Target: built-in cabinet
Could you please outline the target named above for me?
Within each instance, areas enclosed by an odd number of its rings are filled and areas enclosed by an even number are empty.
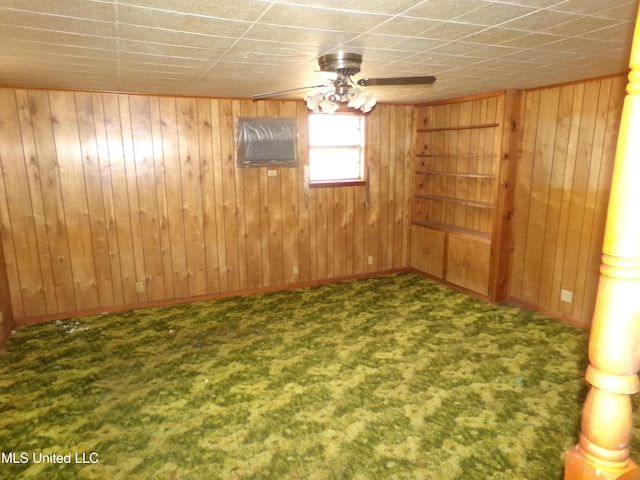
[[[444,231],[421,227],[415,224],[412,226],[411,257],[412,267],[431,275],[442,279],[444,275],[444,255],[445,235]]]
[[[417,106],[416,111],[416,136],[414,160],[414,186],[412,208],[411,267],[431,276],[493,300],[499,299],[506,285],[508,268],[509,228],[512,199],[512,160],[518,143],[511,138],[517,134],[518,114],[516,93],[504,92],[477,98]]]

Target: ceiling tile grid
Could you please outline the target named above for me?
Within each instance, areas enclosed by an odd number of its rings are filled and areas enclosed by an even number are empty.
[[[302,98],[306,92],[302,87],[328,83],[327,76],[318,71],[317,56],[330,52],[351,51],[364,55],[361,77],[382,77],[435,75],[438,80],[433,86],[369,87],[381,102],[418,103],[509,88],[530,88],[626,72],[638,0],[405,0],[236,0],[229,2],[211,0],[0,0],[0,86],[112,91],[153,94],[245,98],[267,92],[300,88],[281,97]]]

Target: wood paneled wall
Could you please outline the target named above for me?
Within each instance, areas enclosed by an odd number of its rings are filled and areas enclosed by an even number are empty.
[[[408,261],[410,175],[413,106],[379,105],[367,118],[368,186],[304,189],[304,164],[307,158],[306,145],[307,110],[302,102],[183,98],[0,88],[0,230],[13,311],[17,319],[228,292],[267,288],[407,267]],[[268,176],[266,168],[236,168],[233,159],[233,118],[237,116],[286,116],[300,119],[300,167],[277,169],[277,176]],[[140,281],[144,291],[136,291]]]
[[[9,283],[6,271],[3,267],[5,265],[3,251],[0,247],[0,330],[0,346],[8,338],[15,325],[10,299]]]
[[[510,286],[510,296],[537,308],[584,325],[589,325],[594,310],[605,222],[619,123],[627,77],[621,76],[529,91],[525,92],[523,135],[521,157],[518,165],[515,201],[513,250]],[[573,301],[569,303],[560,301],[561,290],[573,291]]]

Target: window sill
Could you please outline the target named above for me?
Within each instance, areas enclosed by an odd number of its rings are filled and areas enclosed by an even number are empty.
[[[349,180],[345,181],[335,180],[330,181],[322,182],[310,182],[309,187],[312,188],[336,187],[353,186],[365,186],[367,182],[364,180]]]

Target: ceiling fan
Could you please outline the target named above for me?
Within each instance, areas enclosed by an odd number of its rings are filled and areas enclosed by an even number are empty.
[[[305,97],[308,108],[315,112],[333,113],[339,108],[339,104],[346,102],[349,107],[359,109],[366,113],[372,109],[376,102],[375,97],[365,92],[357,87],[407,85],[432,85],[437,79],[433,76],[397,77],[379,78],[364,78],[354,81],[352,77],[361,71],[362,55],[355,53],[339,52],[322,55],[317,59],[321,72],[327,72],[335,75],[335,79],[326,84],[314,85],[289,89],[252,96],[254,100],[272,97],[282,94],[300,90],[319,89],[316,93]]]

